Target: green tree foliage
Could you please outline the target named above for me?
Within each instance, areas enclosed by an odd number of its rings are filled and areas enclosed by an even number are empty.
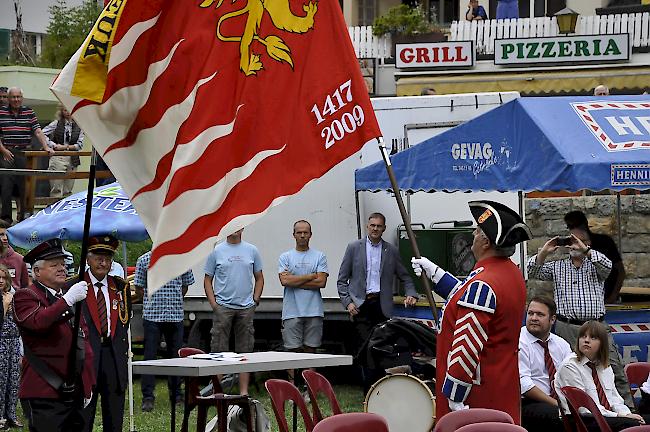
[[[411,35],[431,32],[435,28],[428,20],[422,8],[419,6],[412,7],[405,4],[401,4],[391,8],[383,15],[375,19],[373,25],[373,34],[379,36],[390,33],[396,34]]]
[[[85,0],[80,6],[69,7],[65,0],[59,0],[49,8],[50,20],[47,29],[47,35],[44,41],[41,59],[43,66],[55,68],[62,68],[81,45],[91,30],[101,11],[97,0]]]

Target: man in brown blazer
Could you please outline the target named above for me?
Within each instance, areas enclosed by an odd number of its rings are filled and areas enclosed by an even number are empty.
[[[95,379],[92,366],[93,354],[88,338],[88,330],[82,316],[79,334],[73,336],[74,305],[86,298],[87,282],[76,283],[63,293],[63,288],[66,284],[66,271],[63,248],[59,239],[53,239],[41,243],[24,256],[24,261],[32,265],[34,283],[26,288],[17,290],[14,296],[14,306],[16,321],[23,341],[25,353],[19,392],[19,397],[31,432],[82,431],[84,426],[82,411],[86,399],[90,398]],[[66,380],[69,352],[74,340],[77,347],[77,364],[74,391],[70,393],[62,393],[62,385]]]

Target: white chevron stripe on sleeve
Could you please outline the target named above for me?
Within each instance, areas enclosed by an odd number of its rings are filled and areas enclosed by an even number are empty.
[[[481,334],[482,337],[485,342],[488,338],[487,334],[478,320],[474,312],[470,312],[456,321],[456,327],[457,327],[464,322],[464,321],[469,320],[474,323],[473,327],[477,329]]]

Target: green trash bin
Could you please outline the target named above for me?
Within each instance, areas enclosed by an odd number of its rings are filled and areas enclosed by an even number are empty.
[[[429,259],[461,280],[471,272],[476,262],[471,250],[474,227],[426,228],[421,224],[413,224],[413,229],[421,255]],[[404,227],[399,227],[398,232],[398,247],[402,261],[410,273],[414,281],[418,293],[424,293],[421,281],[414,273],[410,262],[413,255],[413,251]]]

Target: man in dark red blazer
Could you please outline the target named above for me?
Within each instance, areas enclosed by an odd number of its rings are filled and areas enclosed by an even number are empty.
[[[89,267],[84,278],[89,287],[83,310],[89,329],[88,335],[94,354],[94,367],[97,383],[90,403],[83,412],[86,417],[86,432],[92,431],[99,396],[101,396],[102,426],[103,432],[121,432],[124,418],[125,392],[128,382],[128,372],[127,368],[129,347],[127,334],[131,310],[130,294],[127,282],[122,278],[109,275],[113,261],[113,256],[120,242],[111,235],[89,237],[87,262]]]
[[[73,335],[74,304],[86,298],[87,282],[76,283],[64,293],[62,289],[66,284],[66,269],[64,261],[64,253],[60,240],[53,239],[41,243],[24,256],[24,261],[32,265],[34,283],[27,288],[17,290],[14,299],[15,318],[24,344],[24,353],[19,393],[24,413],[29,423],[29,430],[33,432],[80,431],[84,429],[83,409],[85,400],[91,398],[91,389],[95,379],[92,365],[94,356],[87,336],[87,327],[82,316],[79,335]],[[61,385],[66,379],[69,352],[74,339],[77,343],[77,373],[74,392],[69,396],[62,394]]]

